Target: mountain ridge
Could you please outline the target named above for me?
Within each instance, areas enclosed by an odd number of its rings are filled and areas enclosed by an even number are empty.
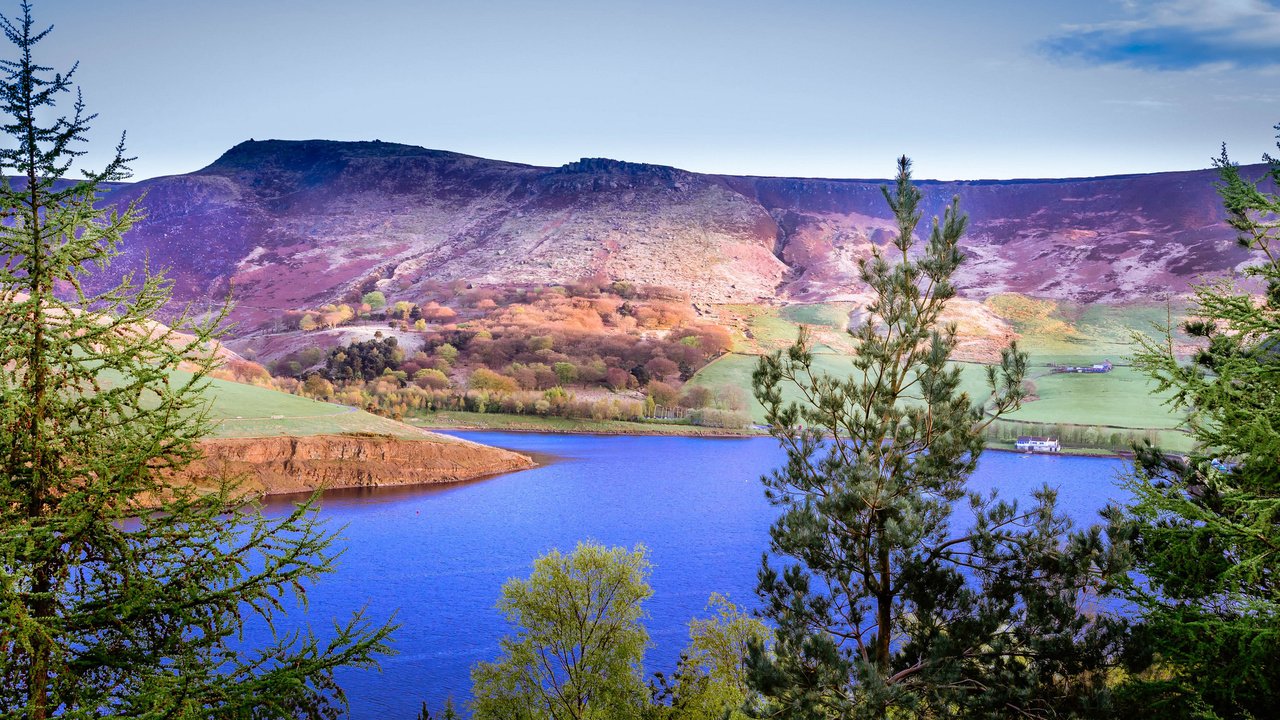
[[[112,189],[104,201],[118,204],[140,199],[149,217],[127,235],[119,271],[137,270],[148,256],[154,266],[168,266],[178,300],[200,303],[235,295],[241,333],[267,328],[279,313],[349,299],[374,286],[411,301],[430,282],[463,280],[478,284],[565,283],[592,276],[674,288],[697,302],[808,302],[862,297],[856,262],[889,240],[893,228],[880,191],[888,180],[801,178],[701,174],[667,166],[588,157],[552,169],[394,143],[266,140],[242,142],[194,173],[154,178]],[[1004,291],[1075,302],[1123,302],[1185,292],[1195,277],[1229,272],[1248,259],[1225,224],[1211,169],[1095,177],[921,182],[925,219],[939,214],[955,195],[971,223],[964,247],[969,259],[956,279],[962,296],[979,299]]]

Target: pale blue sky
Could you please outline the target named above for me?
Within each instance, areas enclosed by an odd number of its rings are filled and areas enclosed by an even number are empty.
[[[200,0],[36,0],[36,23],[57,25],[37,58],[61,66],[78,59],[86,103],[99,114],[93,146],[103,149],[126,128],[138,178],[202,168],[233,144],[249,138],[385,140],[545,166],[596,156],[672,165],[702,172],[831,177],[885,177],[900,153],[914,157],[918,177],[953,179],[1074,176],[1202,168],[1225,140],[1236,159],[1251,162],[1274,146],[1272,125],[1280,121],[1280,3],[1261,0],[1078,1],[830,0],[447,1],[429,0]],[[17,11],[13,0],[0,0],[8,15]]]

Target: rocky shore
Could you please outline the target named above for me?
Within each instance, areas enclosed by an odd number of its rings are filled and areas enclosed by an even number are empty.
[[[448,483],[530,468],[536,465],[532,459],[522,454],[436,434],[425,433],[422,439],[405,439],[382,435],[350,434],[291,437],[229,438],[206,439],[201,444],[206,456],[184,470],[180,477],[201,484],[224,474],[242,477],[243,489],[248,492],[268,495],[307,492],[322,489]]]

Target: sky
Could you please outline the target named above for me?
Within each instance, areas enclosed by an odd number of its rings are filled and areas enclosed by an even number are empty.
[[[34,0],[36,24],[55,28],[37,48],[36,60],[62,70],[79,61],[75,77],[90,111],[98,113],[85,161],[94,164],[125,130],[136,178],[189,172],[207,165],[232,146],[247,139],[383,140],[549,167],[593,156],[669,165],[700,172],[785,176],[879,178],[891,176],[898,155],[912,156],[917,178],[958,179],[1089,176],[1204,168],[1225,141],[1235,161],[1253,162],[1276,145],[1274,125],[1280,122],[1280,0],[968,0],[768,0],[218,0]],[[15,0],[0,0],[0,11],[11,17],[19,11]]]

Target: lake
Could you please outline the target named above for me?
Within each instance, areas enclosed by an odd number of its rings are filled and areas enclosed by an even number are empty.
[[[630,547],[641,542],[651,551],[653,597],[647,604],[652,647],[646,657],[646,672],[670,672],[687,640],[687,621],[706,614],[705,603],[712,592],[724,593],[739,605],[753,606],[756,574],[776,510],[765,501],[759,477],[780,464],[784,455],[772,438],[723,439],[456,432],[455,436],[538,455],[544,465],[530,470],[464,484],[336,491],[325,495],[321,515],[335,527],[345,526],[337,572],[308,587],[309,620],[319,633],[352,609],[366,606],[374,620],[393,617],[401,626],[392,639],[399,654],[381,661],[382,671],[348,671],[339,676],[350,698],[352,718],[414,718],[423,699],[436,711],[448,695],[460,704],[469,698],[469,668],[475,661],[496,659],[498,638],[509,629],[494,607],[504,580],[528,575],[535,557],[555,547],[568,552],[582,539]],[[1114,476],[1125,466],[1120,460],[987,452],[970,484],[979,491],[999,486],[1003,497],[1026,498],[1043,483],[1059,488],[1059,507],[1079,523],[1091,524],[1106,501],[1122,495]],[[289,501],[276,499],[267,504],[269,514],[285,512]]]

